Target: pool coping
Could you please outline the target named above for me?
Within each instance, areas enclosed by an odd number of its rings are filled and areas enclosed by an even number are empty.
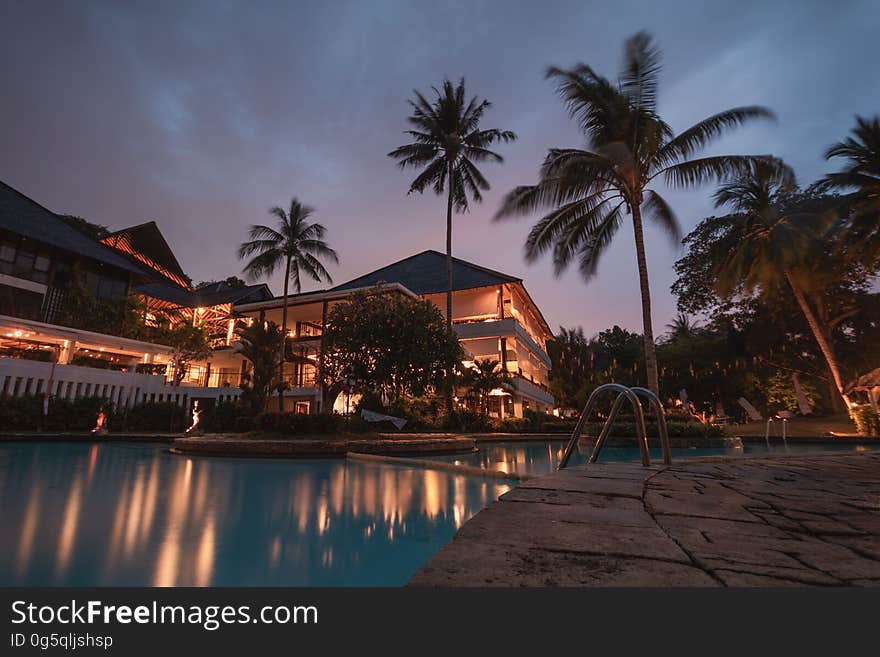
[[[410,580],[409,586],[445,587],[528,586],[686,586],[880,586],[880,452],[865,452],[695,457],[676,461],[671,466],[608,462],[570,468],[524,482],[470,519],[442,549],[427,561]]]

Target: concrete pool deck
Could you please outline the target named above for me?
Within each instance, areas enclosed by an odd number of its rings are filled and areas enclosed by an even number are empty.
[[[672,466],[606,463],[574,467],[525,482],[465,523],[450,542],[420,568],[410,581],[409,586],[719,586],[758,587],[831,585],[880,586],[880,452],[848,453],[800,455],[721,457],[678,460]]]

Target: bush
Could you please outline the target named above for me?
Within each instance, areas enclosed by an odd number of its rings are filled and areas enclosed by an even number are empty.
[[[253,417],[252,430],[290,435],[329,435],[345,433],[361,433],[375,430],[375,428],[358,416],[347,417],[333,413],[305,414],[265,412]]]
[[[254,418],[246,415],[244,416],[238,416],[235,420],[233,432],[242,433],[253,431],[255,427]]]
[[[207,409],[205,414],[201,419],[201,424],[203,424],[206,431],[217,432],[233,432],[238,431],[237,426],[238,420],[246,414],[245,409],[240,405],[238,401],[222,401],[215,404],[213,408]]]
[[[368,410],[408,420],[404,431],[434,431],[442,426],[442,402],[436,398],[423,397],[415,398],[404,398],[386,407],[379,396],[373,393],[366,393],[357,404],[355,411],[355,415],[359,416],[361,410]],[[389,423],[387,429],[395,432],[396,428]],[[386,422],[377,425],[384,430]]]
[[[190,420],[185,409],[170,401],[157,402],[153,401],[148,401],[128,409],[122,408],[111,414],[109,420],[109,427],[111,431],[182,431],[189,425]]]
[[[880,418],[870,405],[865,404],[851,407],[849,411],[850,416],[856,425],[857,431],[861,434],[867,436],[880,436]]]

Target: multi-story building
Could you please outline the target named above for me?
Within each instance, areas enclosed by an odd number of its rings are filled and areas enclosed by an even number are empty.
[[[71,310],[74,295],[80,290],[107,307],[117,306],[131,295],[141,299],[147,319],[159,312],[173,314],[177,320],[208,324],[216,345],[225,347],[231,342],[235,303],[250,302],[273,297],[265,284],[235,288],[220,284],[194,290],[155,223],[151,222],[114,233],[99,241],[11,187],[0,182],[0,395],[43,394],[67,399],[88,396],[104,397],[117,404],[131,405],[145,401],[174,401],[183,405],[194,399],[229,399],[239,396],[240,363],[236,375],[227,382],[220,372],[210,370],[210,360],[190,369],[180,387],[168,386],[172,374],[168,365],[172,350],[169,346],[125,337],[118,321],[76,316]]]
[[[489,413],[496,416],[522,416],[525,409],[549,411],[554,403],[547,387],[550,364],[545,343],[553,338],[550,328],[524,286],[522,280],[454,257],[453,262],[453,326],[470,360],[494,359],[512,375],[507,389],[499,389],[490,397]],[[292,358],[288,373],[287,409],[312,413],[321,404],[321,391],[315,379],[323,329],[329,309],[356,291],[381,287],[432,301],[445,317],[446,301],[446,259],[444,254],[430,250],[409,257],[324,291],[288,296],[288,338],[292,343]],[[283,299],[274,299],[235,306],[238,312],[256,317],[261,314],[280,325]],[[338,398],[334,409],[343,410],[345,402]]]
[[[195,400],[236,399],[249,364],[235,348],[235,323],[240,320],[251,321],[260,317],[281,323],[283,298],[273,296],[266,285],[235,286],[221,282],[194,289],[154,221],[95,238],[9,186],[0,182],[0,395],[42,394],[64,398],[99,395],[117,404],[172,400],[183,405]],[[489,409],[494,416],[522,416],[524,409],[548,411],[554,402],[546,387],[550,362],[545,344],[553,337],[549,327],[519,278],[455,258],[453,262],[453,326],[470,360],[492,358],[511,374],[510,383],[491,394]],[[328,310],[357,291],[381,286],[384,290],[430,300],[446,315],[446,256],[436,251],[424,251],[324,291],[289,295],[285,409],[306,414],[323,410],[317,367]],[[77,288],[84,288],[91,299],[116,303],[135,297],[148,324],[161,316],[208,327],[214,349],[208,359],[190,365],[180,386],[171,386],[170,346],[123,337],[125,331],[91,326],[88,318],[70,316],[70,305]],[[332,408],[343,411],[346,403],[337,398]]]

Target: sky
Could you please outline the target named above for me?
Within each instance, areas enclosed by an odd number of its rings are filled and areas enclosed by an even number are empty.
[[[584,142],[543,73],[549,65],[568,67],[582,61],[612,79],[618,72],[625,38],[643,29],[653,34],[664,55],[659,94],[659,113],[677,132],[714,113],[736,106],[762,104],[774,110],[779,120],[739,127],[705,153],[774,154],[787,160],[805,186],[836,166],[822,159],[824,148],[848,135],[856,116],[880,113],[876,36],[880,31],[880,9],[875,0],[694,2],[451,0],[284,2],[122,2],[0,1],[0,179],[56,212],[77,215],[117,229],[155,219],[193,281],[219,279],[242,272],[235,252],[251,224],[271,222],[268,207],[289,205],[292,195],[317,209],[313,219],[324,224],[341,263],[329,270],[338,283],[425,249],[445,250],[445,199],[432,194],[406,195],[414,172],[399,170],[386,153],[402,144],[412,89],[428,92],[445,78],[465,78],[468,91],[492,102],[483,126],[514,130],[519,141],[498,147],[506,162],[481,169],[492,185],[481,204],[454,219],[454,255],[521,278],[553,328],[581,326],[589,336],[615,324],[640,332],[641,313],[631,224],[624,225],[589,283],[574,268],[557,279],[549,258],[527,265],[522,246],[534,217],[492,222],[503,194],[519,184],[533,184],[548,147],[582,147]],[[683,253],[658,227],[648,225],[646,237],[655,333],[662,334],[675,313],[673,262]],[[693,191],[667,193],[685,233],[712,212],[710,186]],[[280,293],[281,275],[268,281]],[[304,292],[325,286],[307,281]]]

